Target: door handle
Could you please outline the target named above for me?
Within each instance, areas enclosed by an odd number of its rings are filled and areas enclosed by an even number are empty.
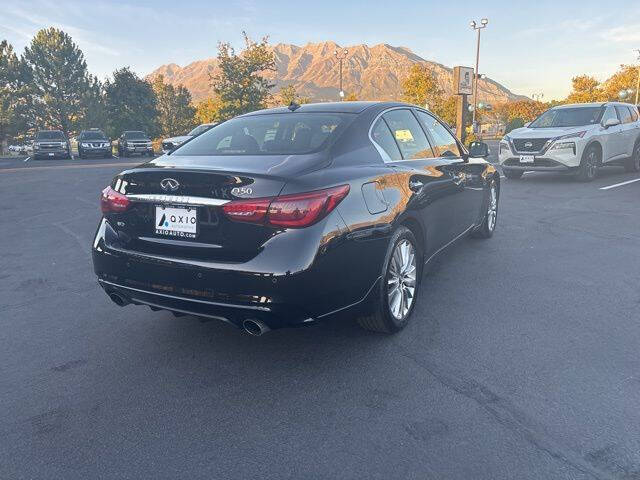
[[[419,180],[410,180],[409,184],[409,188],[416,193],[422,190],[424,186],[423,182]]]

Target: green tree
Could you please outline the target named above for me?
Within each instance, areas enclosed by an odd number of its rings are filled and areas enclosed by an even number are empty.
[[[310,103],[310,99],[307,97],[301,97],[293,84],[289,84],[289,85],[282,87],[278,93],[278,98],[274,105],[287,106],[294,102],[300,105]]]
[[[83,103],[84,107],[84,111],[82,117],[79,122],[81,129],[95,128],[106,129],[108,120],[106,106],[106,97],[104,93],[104,89],[102,84],[96,77],[90,76],[90,81],[89,86],[84,95]]]
[[[106,97],[105,101],[108,120],[107,129],[109,135],[113,138],[119,136],[124,130],[143,130],[152,137],[158,135],[157,120],[158,114],[156,97],[151,84],[140,78],[127,67],[114,71],[112,80],[106,80],[104,88]]]
[[[402,92],[403,100],[409,103],[421,106],[427,104],[430,108],[442,101],[442,90],[440,89],[436,79],[431,70],[422,64],[416,63],[411,68],[407,77],[402,83]]]
[[[275,58],[273,53],[269,48],[267,36],[258,43],[252,40],[243,32],[245,44],[245,49],[238,55],[229,43],[219,43],[218,50],[219,73],[211,77],[211,85],[222,104],[221,113],[224,118],[230,118],[237,115],[264,108],[271,89],[274,85],[263,75],[269,71],[275,71]]]
[[[5,39],[0,44],[0,154],[3,154],[6,150],[8,139],[18,133],[19,124],[18,103],[20,64],[18,59],[13,50],[13,48]]]
[[[221,113],[222,103],[217,97],[212,97],[200,102],[196,106],[195,120],[200,124],[205,123],[220,122],[222,119]]]
[[[61,129],[67,136],[77,128],[84,111],[85,94],[90,85],[90,79],[83,54],[69,35],[61,30],[52,27],[38,31],[25,51],[23,57],[26,66],[30,71],[32,101],[37,125]]]
[[[172,85],[165,83],[163,75],[157,75],[152,83],[152,87],[156,96],[157,103],[158,117],[157,121],[160,132],[163,136],[172,136],[185,133],[194,127],[196,110],[191,104],[191,95],[187,89],[181,85],[176,88]]]
[[[581,75],[572,78],[572,91],[567,98],[567,103],[584,103],[600,101],[605,99],[605,95],[599,82],[593,77],[586,75]]]

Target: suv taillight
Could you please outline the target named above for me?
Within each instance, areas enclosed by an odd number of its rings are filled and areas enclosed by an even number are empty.
[[[326,216],[345,198],[349,191],[349,184],[316,191],[265,198],[232,201],[226,204],[222,208],[227,217],[236,221],[264,224],[278,227],[291,228],[303,228],[314,224]]]
[[[130,200],[125,195],[118,192],[108,186],[102,191],[100,201],[102,213],[117,213],[125,211],[130,207]]]

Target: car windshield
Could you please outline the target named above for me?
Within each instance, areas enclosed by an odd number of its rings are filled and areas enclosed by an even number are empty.
[[[106,140],[106,136],[103,133],[99,132],[95,132],[91,131],[93,132],[84,132],[81,137],[82,140]]]
[[[600,120],[604,108],[599,107],[589,107],[561,108],[551,109],[546,111],[530,124],[530,128],[576,127],[597,124]]]
[[[65,139],[64,134],[60,131],[42,131],[37,133],[37,140],[60,140],[64,141]]]
[[[339,134],[355,116],[351,114],[339,113],[284,113],[280,114],[263,114],[236,118],[222,124],[195,138],[172,153],[180,155],[278,155],[305,154],[320,150]]]
[[[187,134],[190,136],[197,136],[207,131],[213,127],[213,125],[201,125],[197,127],[196,127]]]
[[[128,132],[125,132],[123,137],[129,140],[148,140],[148,137],[144,132],[140,131],[132,131]]]

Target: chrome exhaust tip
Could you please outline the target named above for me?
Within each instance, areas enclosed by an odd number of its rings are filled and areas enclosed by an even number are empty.
[[[127,305],[131,302],[119,294],[114,292],[113,293],[109,293],[109,296],[111,300],[119,306],[123,307],[123,306]]]
[[[245,319],[242,324],[244,331],[253,336],[260,336],[270,330],[268,326],[261,321],[256,319]]]

